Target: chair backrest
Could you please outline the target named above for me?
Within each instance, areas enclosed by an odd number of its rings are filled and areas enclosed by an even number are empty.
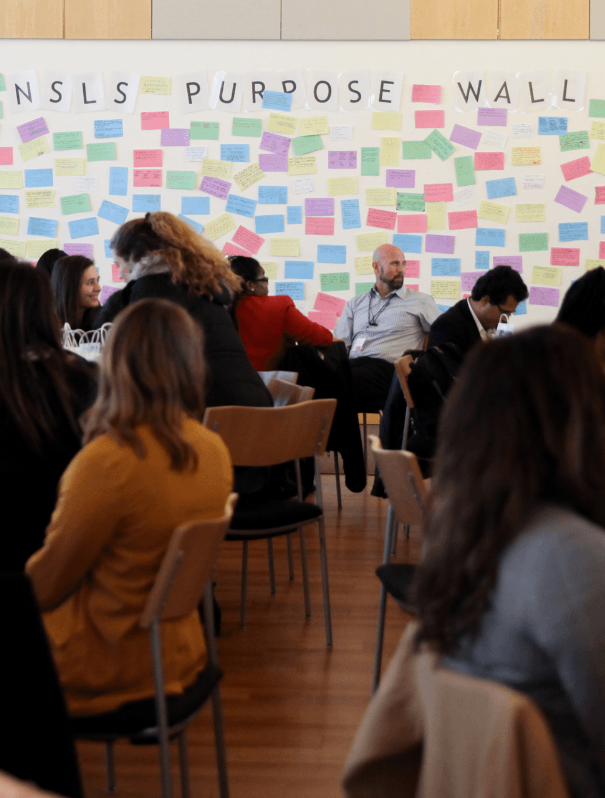
[[[412,452],[401,450],[384,450],[378,437],[370,436],[373,454],[385,487],[386,492],[398,522],[405,525],[424,524],[424,507],[426,502],[427,488],[426,483],[422,476],[416,457]]]
[[[315,389],[309,386],[300,386],[295,383],[282,380],[274,377],[270,381],[267,386],[274,402],[274,407],[284,407],[306,401],[310,401],[313,397]]]
[[[406,355],[395,362],[395,369],[407,404],[410,409],[414,409],[414,402],[408,384],[408,378],[411,372],[411,364],[414,359],[412,355]]]
[[[156,617],[162,619],[170,619],[182,617],[192,612],[199,604],[222,541],[225,535],[232,516],[237,494],[231,493],[227,501],[225,512],[221,518],[194,522],[178,527],[172,536],[140,620],[140,627],[147,629]]]
[[[322,455],[325,450],[336,406],[336,399],[324,399],[304,402],[287,407],[267,408],[232,406],[206,408],[203,424],[221,436],[229,451],[234,466],[268,466],[302,458]]]
[[[272,370],[274,371],[263,371],[257,372],[265,384],[268,385],[272,379],[276,378],[286,382],[296,383],[298,379],[298,372],[291,371]]]

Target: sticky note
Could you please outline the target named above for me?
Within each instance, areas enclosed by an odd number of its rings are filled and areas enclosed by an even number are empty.
[[[432,150],[430,145],[425,141],[402,141],[402,159],[406,160],[419,159],[430,159],[432,156]]]
[[[505,230],[489,228],[477,228],[476,235],[475,246],[479,247],[483,246],[490,247],[496,246],[501,247],[505,247]]]
[[[12,213],[19,214],[19,195],[0,195],[0,213]],[[26,192],[26,195],[30,192]]]
[[[481,201],[478,214],[478,218],[500,223],[505,225],[508,221],[510,213],[510,207],[487,201]]]
[[[288,295],[294,300],[304,300],[304,282],[275,282],[275,289],[276,295]]]
[[[478,108],[477,125],[480,126],[498,126],[507,127],[507,108]]]
[[[529,303],[535,305],[558,307],[559,303],[560,289],[545,287],[531,286],[529,294]]]
[[[565,179],[567,181],[581,177],[591,173],[591,162],[588,156],[583,157],[561,164],[561,168]]]
[[[257,234],[279,233],[285,231],[285,223],[283,214],[279,214],[277,215],[257,215],[255,218],[255,229]]]
[[[399,162],[399,139],[392,137],[381,137],[380,144],[380,166],[397,166]]]
[[[453,254],[455,247],[455,236],[441,235],[427,233],[425,241],[425,252],[429,253]]]
[[[356,296],[364,294],[369,292],[374,286],[374,282],[366,282],[362,283],[355,283],[355,294]]]
[[[475,170],[504,170],[504,153],[500,152],[475,152],[474,165]]]
[[[493,257],[493,267],[500,265],[507,265],[514,269],[520,273],[524,272],[523,271],[523,267],[522,256],[512,255],[501,255]]]
[[[538,135],[567,135],[567,117],[538,117]]]
[[[519,249],[521,252],[530,251],[548,251],[548,233],[521,233],[519,236]]]
[[[467,186],[476,184],[476,179],[474,165],[474,161],[472,156],[462,156],[454,158],[454,163],[456,178],[456,183],[458,187]]]
[[[62,214],[66,215],[91,211],[90,199],[88,194],[79,194],[75,195],[65,196],[60,199]]]
[[[27,241],[27,257],[36,262],[47,250],[57,248],[57,239],[45,239],[35,240],[31,239]]]
[[[186,215],[206,215],[210,213],[210,201],[208,197],[193,197],[183,196],[181,199],[181,212]],[[255,206],[256,204],[254,201],[250,200]]]
[[[190,190],[195,189],[195,172],[191,171],[177,171],[167,170],[166,175],[166,188]]]
[[[307,216],[305,219],[305,235],[334,235],[334,217],[313,217]]]
[[[138,213],[143,213],[159,211],[161,210],[161,195],[157,194],[132,194],[132,211]]]
[[[486,180],[487,199],[496,199],[511,196],[517,196],[515,177],[510,178],[503,178],[492,180]]]
[[[232,136],[237,136],[262,137],[262,119],[236,118],[233,119],[232,128]]]
[[[313,216],[334,216],[334,199],[330,198],[307,198],[305,201],[305,214]]]
[[[278,265],[276,262],[272,262],[261,260],[260,263],[263,267],[265,271],[266,276],[270,279],[277,279],[277,269]]]
[[[23,171],[4,170],[0,170],[0,188],[5,189],[17,189],[23,187]],[[46,171],[50,172],[51,186],[52,184],[52,170],[25,170],[26,172],[39,172]],[[37,181],[29,184],[26,181],[26,185],[38,185]],[[36,179],[32,177],[32,182]],[[48,185],[48,183],[43,183],[43,185]]]
[[[293,150],[296,156],[303,156],[309,153],[323,149],[323,143],[321,137],[317,135],[312,135],[308,136],[300,136],[293,138],[291,142]]]
[[[293,257],[299,257],[300,253],[300,240],[297,238],[270,238],[270,254],[274,256]]]
[[[252,185],[265,177],[265,175],[260,168],[258,163],[252,163],[234,176],[234,180],[238,186],[240,191],[244,191]]]
[[[295,135],[298,119],[294,117],[283,114],[272,113],[269,115],[268,126],[268,131],[291,136]]]
[[[293,175],[316,174],[317,172],[316,156],[301,156],[299,157],[288,157],[288,173]]]
[[[262,104],[262,109],[271,109],[281,111],[290,111],[292,104],[292,93],[265,90],[263,93]]]
[[[550,263],[551,265],[560,266],[579,266],[580,262],[580,248],[561,248],[551,247]]]
[[[437,104],[441,103],[442,88],[441,85],[413,84],[412,91],[412,102],[435,103]]]
[[[200,190],[206,193],[219,198],[220,199],[227,199],[232,185],[229,181],[225,181],[220,178],[206,176],[201,179]]]
[[[117,159],[115,142],[104,142],[102,143],[95,143],[87,144],[86,151],[87,149],[87,160],[91,162],[107,160],[115,160]]]
[[[317,263],[346,264],[346,246],[342,245],[326,245],[320,244],[317,249]]]
[[[109,194],[117,196],[126,196],[128,191],[128,167],[110,167],[109,180]]]
[[[489,269],[489,251],[475,250],[475,269]]]
[[[25,179],[25,188],[49,187],[53,186],[53,169],[24,169]],[[19,172],[0,172],[0,186],[7,188],[21,188],[23,185],[23,173]],[[2,185],[1,181],[3,175],[15,175],[15,178],[11,180],[9,185]],[[57,160],[56,172],[58,176],[61,172]],[[83,166],[84,162],[83,159],[72,159],[76,161]],[[72,174],[77,174],[80,172],[69,172]]]
[[[328,273],[320,275],[320,283],[322,291],[333,291],[350,290],[350,276],[348,272],[338,272],[336,273]]]
[[[425,142],[438,157],[443,161],[450,157],[456,149],[439,130],[435,129],[426,137]]]
[[[361,176],[379,176],[380,170],[380,152],[379,148],[373,147],[361,147]]]
[[[141,76],[140,89],[142,94],[171,95],[171,78],[162,76]]]
[[[425,206],[424,193],[419,193],[397,192],[396,206],[397,210],[406,211],[416,211],[425,212]]]
[[[286,155],[269,154],[259,153],[259,166],[262,171],[266,173],[269,172],[288,172],[288,159]]]
[[[476,150],[479,145],[481,138],[481,133],[461,125],[455,124],[450,137],[450,141],[472,149]]]
[[[58,223],[57,220],[33,217],[29,217],[28,222],[27,234],[34,236],[43,236],[49,238],[55,238],[56,236]]]
[[[596,121],[592,123],[591,128],[589,132],[589,139],[594,139],[598,140],[605,141],[605,123]]]
[[[169,118],[169,111],[154,111],[150,112],[141,112],[141,130],[154,130],[166,128],[170,127]]]
[[[356,274],[373,274],[372,255],[368,255],[366,256],[360,256],[355,258],[355,270]],[[407,266],[406,271],[407,273]]]
[[[530,204],[517,204],[515,207],[515,222],[545,222],[546,220],[545,203],[532,203]]]
[[[470,293],[478,279],[487,272],[476,271],[474,272],[461,272],[460,276],[461,278],[461,289],[463,293]]]
[[[135,149],[133,152],[133,161],[134,167],[146,168],[153,167],[161,167],[163,163],[163,150],[159,149]]]
[[[50,148],[47,140],[44,136],[39,138],[34,139],[18,146],[21,156],[23,161],[27,161],[50,152]]]
[[[162,169],[133,169],[133,187],[162,187]]]
[[[389,187],[383,188],[366,188],[366,205],[395,206],[397,201],[395,188]]]
[[[402,234],[393,234],[393,245],[398,247],[406,253],[422,253],[422,235]]]
[[[330,128],[330,140],[334,141],[353,140],[353,127],[350,125],[331,125]]]
[[[190,124],[190,140],[219,140],[219,122],[192,121]]]
[[[128,208],[124,207],[106,200],[104,200],[101,205],[97,214],[98,217],[105,219],[119,225],[123,224],[128,216],[129,210]]]
[[[64,251],[69,255],[82,255],[92,260],[93,254],[93,243],[72,243],[66,242],[63,246]]]
[[[448,222],[450,230],[463,229],[473,229],[478,227],[477,210],[472,210],[468,211],[448,212]]]
[[[605,117],[605,100],[595,99],[590,99],[589,104],[589,117]]]
[[[123,126],[122,119],[110,119],[112,120],[103,119],[94,121],[94,136],[98,139],[106,138],[123,137]]]
[[[259,204],[287,204],[287,186],[259,186],[258,200]]]
[[[415,118],[415,129],[430,128],[436,129],[445,127],[445,112],[442,110],[418,110],[414,112]]]
[[[205,225],[205,233],[209,239],[213,241],[226,234],[237,227],[236,223],[230,213],[226,212]]]
[[[585,131],[571,132],[564,136],[560,136],[560,151],[562,152],[583,149],[589,149],[590,147],[589,135],[587,130]]]
[[[260,149],[279,155],[287,155],[290,146],[291,140],[289,137],[266,131],[265,131],[262,136],[260,144]]]
[[[527,175],[522,175],[522,188],[525,190],[540,189],[544,187],[544,175],[537,174],[533,174],[529,175],[525,174]]]
[[[26,242],[9,239],[0,238],[0,247],[8,252],[15,257],[24,259],[26,250]]]
[[[541,158],[541,147],[512,147],[512,166],[521,165],[539,165],[542,163]]]
[[[482,134],[482,144],[488,149],[493,149],[504,150],[508,138],[507,134],[499,133],[495,131],[487,131]]]
[[[588,222],[578,222],[576,223],[559,223],[559,241],[561,242],[579,240],[588,240]]]
[[[19,218],[8,217],[4,216],[0,216],[0,235],[9,235],[14,236],[18,235],[19,223]]]
[[[356,198],[349,200],[341,200],[341,207],[342,225],[343,229],[357,229],[361,227],[361,223],[359,202]]]
[[[181,146],[185,147],[189,146],[190,140],[190,131],[186,128],[166,128],[161,130],[161,146]]]
[[[99,234],[98,224],[95,216],[90,218],[71,221],[68,224],[70,232],[70,237],[73,239]]]
[[[299,121],[299,132],[300,136],[318,135],[329,134],[330,132],[327,116],[317,116],[319,117],[305,118],[301,118]]]
[[[377,111],[372,113],[372,121],[371,130],[379,130],[400,131],[402,127],[403,114],[399,112]]]
[[[430,294],[436,299],[458,299],[460,294],[460,280],[446,279],[432,279],[430,285]]]
[[[344,177],[342,178],[328,178],[328,192],[332,197],[337,196],[357,194],[359,193],[358,179],[355,177]]]
[[[286,280],[295,279],[295,280],[306,279],[313,279],[314,273],[314,262],[310,261],[297,261],[285,260],[285,276]]]
[[[454,277],[460,275],[461,267],[461,260],[458,258],[431,258],[431,275],[434,277]]]
[[[328,151],[328,169],[357,169],[357,151]]]
[[[302,206],[287,206],[287,224],[302,224]]]
[[[415,188],[415,170],[391,169],[386,169],[386,187],[405,188]]]
[[[27,143],[44,135],[49,133],[49,130],[43,117],[41,117],[17,126],[17,131],[21,139],[22,143]]]
[[[375,233],[368,233],[356,235],[357,248],[359,252],[373,252],[378,247],[384,244],[388,243],[388,236],[386,232],[377,232]]]
[[[591,169],[596,172],[600,174],[605,174],[605,144],[599,144],[596,151],[595,155],[591,163]]]
[[[0,147],[0,165],[13,165],[13,147]]]
[[[537,283],[545,285],[561,285],[562,269],[550,266],[534,266],[532,270],[532,278],[531,276],[532,283]]]
[[[265,239],[241,225],[240,225],[233,237],[234,242],[242,246],[248,251],[257,254],[265,240]]]
[[[437,184],[424,184],[424,196],[425,202],[445,202],[453,200],[453,185],[450,183],[441,183]]]
[[[447,225],[446,220],[446,202],[434,202],[432,203],[425,203],[425,207],[427,216],[427,230],[441,230],[446,229]]]
[[[386,211],[374,208],[369,208],[365,226],[379,227],[385,229],[394,230],[396,225],[397,215],[396,211]]]
[[[566,186],[561,186],[555,197],[554,201],[578,213],[581,212],[588,198],[584,195],[571,189]]]
[[[585,258],[585,271],[589,271],[591,269],[601,267],[605,268],[605,259],[593,259]]]
[[[257,201],[252,199],[243,197],[230,193],[228,196],[228,200],[225,209],[228,212],[250,218],[254,217],[256,211]],[[212,178],[207,179],[212,180]]]
[[[249,144],[221,144],[220,155],[220,159],[224,161],[239,162],[249,162]]]
[[[399,215],[397,221],[397,229],[399,233],[425,233],[427,230],[427,218],[426,214],[407,214],[405,215]]]
[[[302,177],[291,180],[290,186],[293,194],[312,193],[314,189],[313,179],[309,177]]]

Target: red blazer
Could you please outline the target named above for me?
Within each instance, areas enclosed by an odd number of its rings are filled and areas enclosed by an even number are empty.
[[[289,296],[281,295],[269,297],[243,296],[237,307],[236,314],[241,338],[253,366],[259,371],[272,370],[276,368],[287,345],[294,342],[324,346],[329,345],[333,339],[332,333],[324,327],[311,321],[298,310]]]

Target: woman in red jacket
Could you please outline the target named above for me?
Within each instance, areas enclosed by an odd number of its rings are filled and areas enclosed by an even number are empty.
[[[251,257],[235,256],[230,259],[232,269],[242,280],[242,290],[237,300],[235,310],[240,335],[251,362],[259,372],[277,369],[286,347],[296,344],[313,344],[319,346],[327,346],[333,342],[332,333],[324,327],[311,321],[296,308],[292,299],[286,295],[268,297],[268,281],[263,268],[258,261]]]

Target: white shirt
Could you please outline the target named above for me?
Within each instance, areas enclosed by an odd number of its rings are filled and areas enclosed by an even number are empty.
[[[476,324],[481,337],[484,340],[489,340],[490,337],[485,329],[480,322],[474,311],[469,298],[467,298],[467,303],[472,316]]]

